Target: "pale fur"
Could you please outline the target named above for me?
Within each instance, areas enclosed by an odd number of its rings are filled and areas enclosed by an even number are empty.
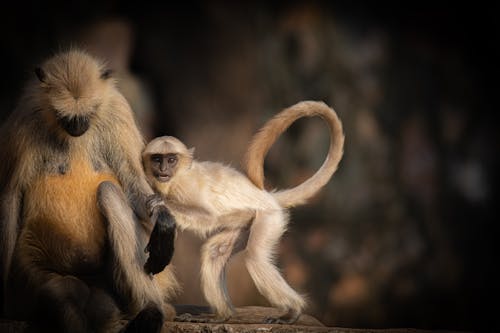
[[[232,254],[245,248],[246,266],[260,293],[266,297],[271,304],[284,310],[286,314],[279,318],[272,318],[270,322],[293,322],[301,315],[306,303],[304,298],[292,289],[283,278],[274,264],[276,247],[288,224],[288,214],[284,209],[304,202],[317,192],[332,176],[341,158],[344,138],[341,125],[335,113],[323,103],[313,102],[302,102],[283,111],[267,123],[254,138],[247,154],[247,161],[250,178],[230,167],[219,163],[193,160],[192,152],[177,138],[169,136],[156,138],[147,145],[143,155],[143,161],[146,173],[154,188],[164,196],[168,207],[172,210],[180,228],[191,230],[203,237],[209,237],[202,249],[201,258],[201,276],[202,288],[206,299],[222,320],[229,318],[234,311],[227,294],[225,282],[225,266]],[[268,192],[250,181],[263,185],[262,166],[265,155],[270,147],[280,134],[295,120],[302,117],[318,115],[327,121],[331,134],[331,143],[329,154],[320,170],[309,180],[293,189],[276,192]],[[159,182],[152,173],[149,157],[155,154],[173,154],[177,154],[179,160],[173,176],[168,182]],[[240,242],[245,243],[245,230],[249,233],[246,245]]]
[[[330,145],[327,157],[318,171],[310,178],[295,188],[279,191],[273,194],[282,207],[292,207],[298,205],[303,204],[320,190],[330,179],[337,169],[339,163],[343,155],[344,135],[341,123],[336,113],[323,102],[309,101],[302,101],[284,110],[276,115],[264,125],[252,139],[244,158],[244,169],[250,180],[260,189],[264,189],[264,173],[263,171],[264,159],[271,146],[284,131],[296,120],[303,117],[311,117],[318,116],[322,118],[328,126],[330,133]]]
[[[160,277],[152,279],[143,271],[144,255],[138,255],[146,245],[151,228],[145,202],[147,197],[154,193],[147,181],[141,163],[141,153],[144,147],[143,139],[137,128],[128,104],[115,87],[113,79],[99,79],[104,65],[81,50],[71,50],[54,56],[41,65],[45,75],[43,82],[31,79],[17,107],[0,129],[0,205],[1,259],[0,272],[3,284],[3,294],[15,295],[6,300],[6,311],[14,302],[19,302],[15,316],[33,316],[33,299],[17,299],[9,278],[13,262],[27,280],[27,286],[34,294],[26,296],[35,297],[39,284],[58,274],[59,265],[70,270],[76,261],[71,255],[82,248],[84,257],[102,266],[99,256],[104,247],[105,238],[110,239],[112,252],[117,259],[114,271],[116,292],[129,302],[129,313],[125,316],[132,316],[147,304],[152,302],[163,308],[163,301],[179,287],[169,270],[164,274],[171,283],[159,282]],[[89,116],[91,124],[83,136],[72,138],[57,125],[57,117]],[[105,228],[97,204],[97,191],[99,183],[109,181],[121,187],[122,195],[108,195],[99,203],[108,222]],[[59,234],[65,235],[62,239],[54,238]],[[59,258],[47,257],[55,253]],[[45,251],[44,246],[50,247],[51,251]]]

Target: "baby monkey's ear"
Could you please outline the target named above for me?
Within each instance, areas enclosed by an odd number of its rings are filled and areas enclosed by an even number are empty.
[[[188,148],[187,153],[189,157],[187,165],[187,169],[191,169],[192,165],[193,165],[194,157],[195,148],[193,147],[189,149]]]
[[[46,74],[42,68],[40,67],[36,67],[34,71],[37,77],[40,82],[45,83],[46,78]]]

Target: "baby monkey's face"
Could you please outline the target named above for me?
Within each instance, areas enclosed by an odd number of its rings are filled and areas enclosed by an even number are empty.
[[[174,176],[178,162],[178,158],[177,154],[173,153],[166,154],[152,154],[150,157],[150,162],[152,174],[156,179],[158,181],[163,183],[167,182]]]

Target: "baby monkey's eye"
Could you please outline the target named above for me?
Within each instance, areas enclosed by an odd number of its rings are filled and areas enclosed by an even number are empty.
[[[175,156],[171,156],[167,157],[167,163],[170,164],[175,164],[177,161],[177,157]]]
[[[162,159],[162,156],[160,155],[152,155],[151,157],[151,161],[157,163],[161,163]]]

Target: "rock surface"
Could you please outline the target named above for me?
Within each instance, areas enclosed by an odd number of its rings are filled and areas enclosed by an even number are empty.
[[[325,332],[338,333],[360,333],[364,332],[381,333],[414,333],[437,332],[405,328],[391,329],[356,329],[350,328],[328,327],[324,326],[320,321],[313,317],[305,314],[301,316],[295,324],[291,325],[267,324],[262,324],[265,318],[272,316],[278,316],[282,313],[275,308],[263,307],[249,306],[236,309],[236,313],[232,319],[224,323],[203,323],[177,322],[166,322],[161,333],[286,333],[309,333],[316,332],[321,333]],[[26,323],[6,320],[0,320],[0,333],[34,333],[36,331]],[[208,320],[213,319],[214,315],[207,313],[202,313],[206,308],[202,307],[189,307],[191,309],[196,308],[198,313],[195,318]],[[188,307],[184,306],[176,307],[179,314]]]

